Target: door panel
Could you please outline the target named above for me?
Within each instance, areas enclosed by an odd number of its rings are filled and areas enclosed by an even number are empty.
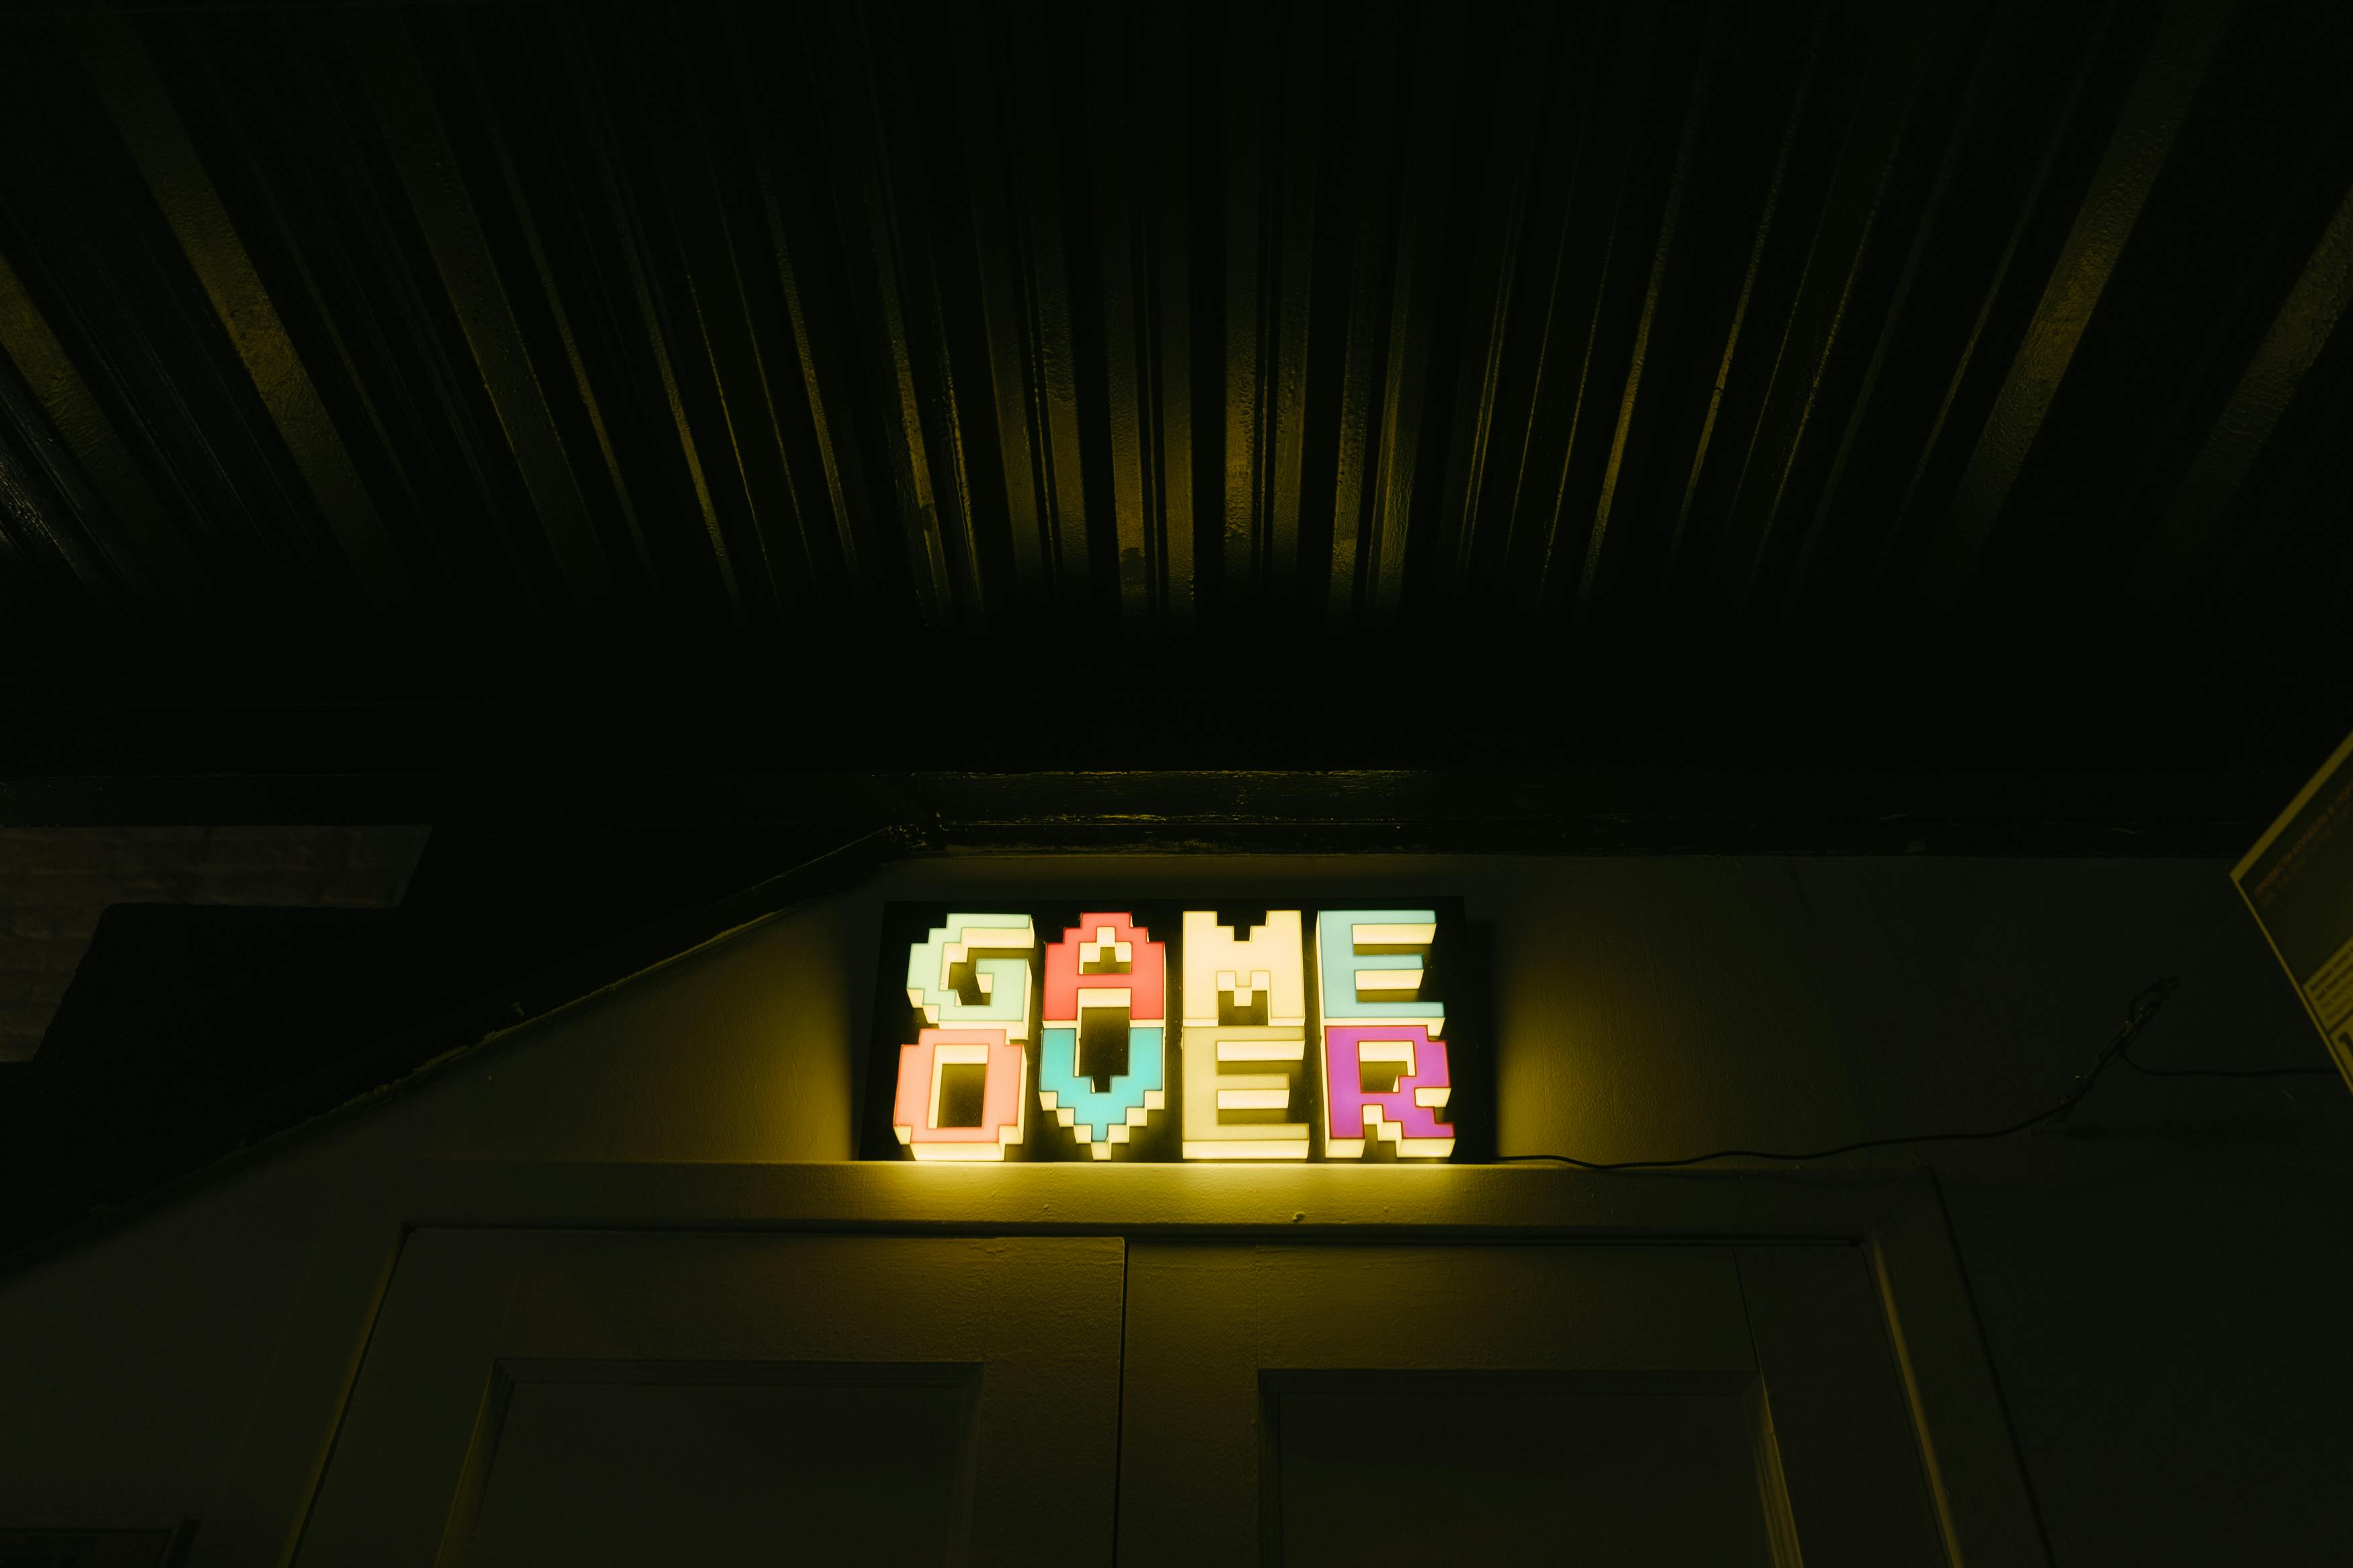
[[[1738,1248],[1744,1295],[1770,1394],[1770,1411],[1791,1510],[1810,1568],[1834,1568],[1847,1563],[1947,1564],[1948,1559],[1932,1510],[1920,1448],[1887,1341],[1878,1299],[1860,1248],[1840,1246],[1783,1246]]]
[[[740,1543],[754,1560],[1102,1563],[1109,1554],[1116,1447],[1123,1249],[1116,1238],[933,1239],[746,1235],[423,1230],[404,1247],[296,1558],[332,1564],[581,1561],[558,1539],[596,1538],[613,1561],[724,1562]],[[623,1539],[671,1542],[652,1558],[619,1552]]]
[[[1756,1416],[1738,1379],[1619,1378],[1609,1383],[1502,1373],[1474,1379],[1396,1373],[1377,1378],[1269,1380],[1266,1493],[1285,1568],[1356,1568],[1381,1563],[1520,1563],[1544,1560],[1532,1544],[1555,1542],[1555,1555],[1620,1568],[1774,1568],[1773,1547],[1756,1462]]]
[[[1907,1568],[1944,1563],[1892,1362],[1854,1248],[1544,1245],[1284,1247],[1137,1244],[1129,1258],[1120,1542],[1122,1564],[1469,1561],[1744,1562]]]
[[[471,1568],[530,1568],[554,1562],[574,1568],[638,1568],[649,1563],[773,1563],[780,1542],[792,1542],[795,1561],[939,1563],[948,1560],[965,1526],[976,1368],[845,1363],[504,1363],[503,1410],[463,1560]]]

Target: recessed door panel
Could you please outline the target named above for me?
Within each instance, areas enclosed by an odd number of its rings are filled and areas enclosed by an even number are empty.
[[[1855,1249],[1847,1247],[1416,1246],[1247,1247],[1139,1243],[1129,1257],[1120,1541],[1122,1564],[1198,1563],[1688,1563],[1926,1567],[1946,1562],[1887,1343]]]
[[[1778,1503],[1757,1461],[1757,1416],[1740,1378],[1576,1379],[1534,1373],[1393,1374],[1268,1380],[1265,1510],[1276,1521],[1278,1560],[1288,1568],[1365,1568],[1367,1564],[1607,1563],[1613,1568],[1774,1568],[1769,1515]]]
[[[501,1402],[479,1510],[459,1550],[467,1568],[639,1568],[646,1563],[691,1563],[701,1568],[770,1568],[779,1561],[923,1563],[948,1562],[969,1528],[969,1473],[979,1368],[872,1363],[502,1363]]]
[[[423,1230],[405,1247],[297,1553],[298,1563],[338,1564],[786,1561],[1102,1564],[1112,1552],[1123,1248],[1117,1238],[976,1239]]]

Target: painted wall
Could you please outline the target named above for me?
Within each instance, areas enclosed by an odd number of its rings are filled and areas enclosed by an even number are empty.
[[[2178,975],[2182,989],[2139,1049],[2150,1065],[2323,1065],[2321,1048],[2216,862],[1899,859],[1244,860],[975,858],[904,865],[843,900],[785,916],[517,1034],[444,1075],[73,1253],[0,1281],[0,1518],[182,1514],[200,1519],[199,1563],[263,1562],[288,1530],[301,1479],[256,1426],[258,1405],[322,1337],[301,1315],[343,1182],[371,1163],[403,1157],[745,1161],[843,1159],[882,901],[972,893],[1460,890],[1475,918],[1496,921],[1502,1149],[1611,1159],[1672,1156],[1731,1145],[1807,1148],[1884,1133],[2008,1123],[2058,1097],[2149,979]],[[2353,1096],[2327,1079],[2155,1080],[2114,1069],[2062,1134],[1928,1148],[2058,1563],[2337,1562],[2353,1493],[2353,1340],[2339,1326],[2353,1289]]]

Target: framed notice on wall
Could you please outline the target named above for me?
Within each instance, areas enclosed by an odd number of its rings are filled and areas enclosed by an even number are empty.
[[[2284,968],[2349,1086],[2353,1086],[2353,737],[2348,737],[2234,869],[2233,879]]]
[[[1215,906],[1107,897],[1082,901],[984,900],[886,906],[872,1029],[862,1089],[861,1158],[934,1162],[1463,1162],[1493,1157],[1493,1121],[1485,930],[1465,921],[1459,899],[1403,897],[1319,903],[1294,900]]]

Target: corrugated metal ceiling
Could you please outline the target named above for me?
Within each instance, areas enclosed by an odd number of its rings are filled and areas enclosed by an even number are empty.
[[[1482,646],[1698,635],[1800,640],[1837,659],[1863,635],[1979,647],[2065,622],[2151,637],[2190,665],[2263,643],[2286,662],[2344,647],[2353,356],[2337,325],[2353,287],[2353,9],[2204,4],[1720,4],[1710,6],[743,6],[83,7],[0,21],[0,576],[22,670],[110,650],[128,668],[306,636],[305,676],[369,678],[439,650],[612,645],[803,647],[818,632],[1014,641],[1119,630],[1145,644],[1288,630]]]

